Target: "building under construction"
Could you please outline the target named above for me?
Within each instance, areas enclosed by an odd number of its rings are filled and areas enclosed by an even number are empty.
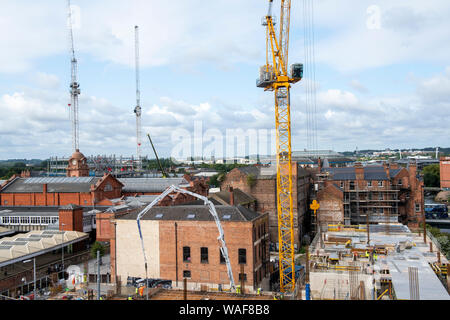
[[[325,163],[316,176],[317,192],[317,199],[321,205],[318,216],[319,223],[342,223],[346,225],[357,224],[395,223],[400,222],[414,228],[418,227],[424,216],[423,180],[418,176],[416,165],[412,162],[406,169],[393,163],[380,166],[364,166],[358,162],[354,166],[341,168],[329,167]]]
[[[369,225],[369,231],[366,225],[351,226],[337,225],[331,225],[323,226],[311,244],[308,267],[311,299],[318,300],[450,300],[448,292],[448,260],[441,255],[439,245],[435,242],[431,241],[430,236],[411,232],[408,227],[400,224],[390,225],[388,229],[386,225]]]
[[[95,156],[91,155],[91,156],[86,157],[90,176],[102,176],[106,173],[110,173],[116,176],[133,176],[142,173],[138,168],[142,168],[142,163],[146,161],[146,157],[140,159],[140,160],[133,156],[129,157],[110,155],[99,155]],[[49,176],[66,176],[66,173],[70,157],[58,157],[50,157],[47,168]]]

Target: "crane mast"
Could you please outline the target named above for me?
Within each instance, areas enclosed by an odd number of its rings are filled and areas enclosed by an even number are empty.
[[[70,87],[71,101],[69,105],[71,109],[70,115],[72,126],[72,147],[74,152],[79,150],[79,116],[78,118],[79,110],[78,97],[80,93],[79,84],[77,80],[78,67],[77,62],[75,55],[74,43],[72,22],[71,5],[70,0],[68,0],[68,21],[69,35],[71,55],[71,80]]]
[[[267,91],[274,91],[275,102],[276,141],[277,163],[277,209],[278,223],[279,257],[280,291],[284,293],[290,293],[294,291],[295,287],[294,242],[294,232],[292,186],[291,137],[290,94],[291,83],[295,83],[301,80],[303,76],[303,64],[293,64],[288,75],[288,56],[289,34],[291,0],[281,0],[280,28],[278,40],[272,14],[272,6],[273,0],[269,0],[269,11],[262,24],[266,27],[266,65],[260,68],[260,77],[257,81],[257,87],[263,88]]]
[[[141,146],[142,142],[141,137],[141,122],[142,110],[140,104],[140,90],[139,57],[139,30],[138,26],[135,26],[135,55],[136,77],[136,106],[134,112],[136,115],[136,139],[137,147],[136,145],[137,159],[138,163],[137,170],[141,171],[142,167],[141,150]]]

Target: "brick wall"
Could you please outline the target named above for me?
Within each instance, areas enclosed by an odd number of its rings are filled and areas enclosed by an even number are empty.
[[[440,184],[441,188],[450,188],[450,157],[441,157],[440,160]]]
[[[191,271],[191,277],[187,282],[192,283],[206,284],[210,287],[220,284],[228,287],[229,283],[226,264],[220,263],[220,256],[217,227],[214,221],[162,221],[142,220],[141,223],[148,262],[149,277],[172,280],[175,287],[177,279],[178,285],[182,287],[183,271]],[[267,272],[263,267],[269,260],[268,245],[261,245],[267,237],[267,215],[263,215],[254,222],[221,222],[224,232],[235,282],[238,286],[239,280],[240,266],[238,262],[238,252],[240,248],[246,249],[246,263],[243,268],[247,278],[244,286],[253,288],[255,276],[259,278],[267,276]],[[145,276],[142,250],[136,224],[137,221],[116,219],[116,237],[115,246],[111,241],[112,257],[111,269],[115,279],[113,269],[117,270],[117,274],[124,283],[128,276]],[[190,247],[191,262],[183,262],[183,247]],[[202,247],[208,248],[208,263],[202,263],[200,259]],[[262,248],[265,248],[264,259],[260,257],[263,253]]]
[[[226,176],[221,186],[221,190],[228,190],[229,187],[238,188],[254,197],[256,200],[256,211],[260,213],[269,213],[269,228],[270,242],[274,243],[278,243],[278,224],[277,201],[277,197],[276,176],[272,179],[256,179],[256,182],[254,186],[249,186],[247,182],[247,175],[243,174],[240,170],[236,168],[229,172]],[[292,180],[293,196],[293,207],[294,241],[295,246],[299,247],[301,232],[301,226],[304,216],[304,210],[302,207],[302,215],[299,215],[298,204],[298,192],[304,192],[305,189],[298,190],[297,165],[293,164],[292,166],[293,174]]]

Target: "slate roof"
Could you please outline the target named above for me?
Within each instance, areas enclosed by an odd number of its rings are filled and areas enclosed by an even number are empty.
[[[237,188],[236,187],[233,191],[234,201],[235,204],[241,204],[241,205],[250,203],[256,201],[256,199],[252,196],[248,194]],[[210,195],[212,196],[216,195],[218,197],[223,201],[229,204],[230,204],[230,192],[226,190],[215,193]]]
[[[271,179],[276,178],[276,168],[275,166],[265,167],[249,166],[245,166],[247,167],[238,167],[238,170],[242,172],[243,174],[250,175],[250,174],[254,175],[256,179]]]
[[[364,179],[367,180],[388,180],[388,178],[383,166],[367,166],[365,167],[364,168]]]
[[[154,207],[143,216],[141,220],[158,220],[181,221],[214,221],[213,217],[206,206],[202,205],[179,205],[181,206],[159,207]],[[245,222],[251,221],[261,216],[261,215],[242,206],[229,206],[217,205],[215,208],[220,220],[220,221]],[[136,220],[139,212],[132,212],[117,219],[119,220]],[[194,215],[190,219],[189,215]]]
[[[187,186],[190,184],[183,178],[119,178],[118,180],[124,185],[122,189],[123,192],[151,192],[160,193],[164,191],[172,185],[183,187],[183,186]]]
[[[56,192],[63,193],[78,193],[83,192],[88,193],[92,184],[96,184],[101,178],[97,177],[45,177],[41,178],[17,178],[1,190],[2,193],[43,193],[43,184],[47,184],[47,192],[52,193]]]
[[[323,173],[327,172],[332,176],[333,180],[356,180],[356,177],[354,167],[348,167],[338,168],[332,167],[334,168],[323,168],[322,171]]]
[[[349,167],[337,168],[333,167],[331,168],[322,168],[322,172],[329,172],[333,180],[356,180],[355,167]],[[389,180],[383,166],[365,166],[364,169],[364,180],[375,180],[379,181],[384,180]],[[399,172],[395,173],[396,174]]]

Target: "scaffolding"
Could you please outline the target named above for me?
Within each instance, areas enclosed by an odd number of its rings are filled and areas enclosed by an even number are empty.
[[[147,161],[147,157],[144,157],[139,160],[133,157],[127,157],[112,155],[109,156],[105,155],[99,155],[95,156],[91,155],[91,156],[86,157],[90,176],[102,176],[106,173],[110,173],[116,176],[122,176],[133,175],[137,169],[142,167],[142,162]],[[69,157],[56,157],[50,157],[48,162],[47,175],[50,176],[66,176],[67,166],[68,168]]]

